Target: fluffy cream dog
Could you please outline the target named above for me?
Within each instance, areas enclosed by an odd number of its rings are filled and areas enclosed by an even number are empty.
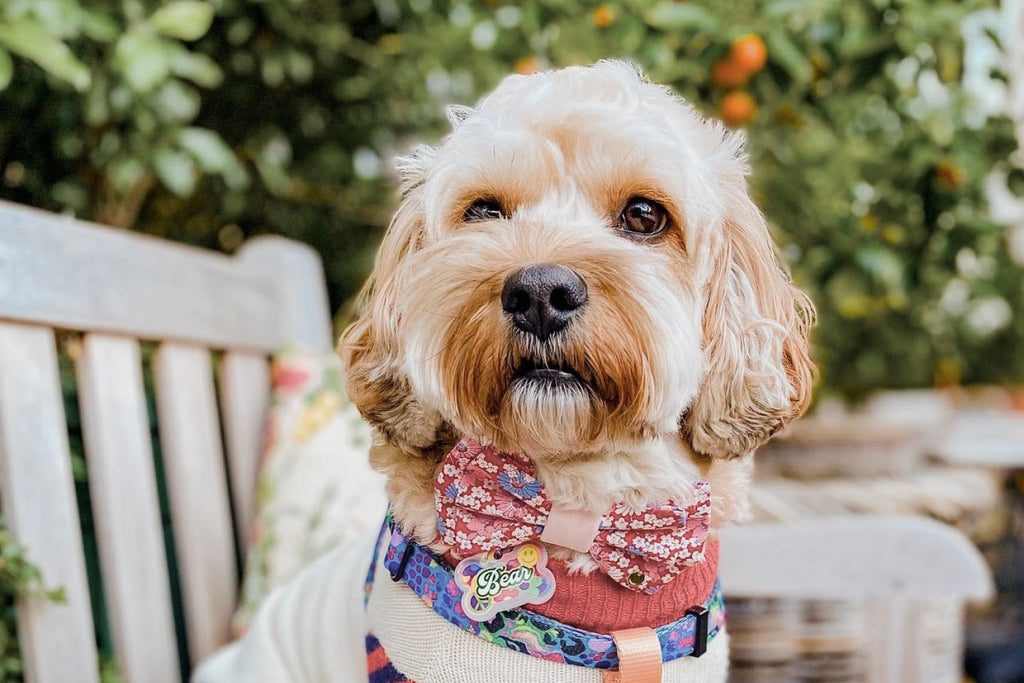
[[[422,147],[400,163],[404,201],[388,231],[364,295],[364,312],[341,339],[352,399],[380,436],[370,460],[388,475],[387,491],[395,522],[412,540],[441,554],[434,487],[441,459],[463,434],[531,457],[552,501],[563,508],[601,513],[617,503],[638,510],[667,499],[686,500],[698,480],[710,482],[714,526],[743,514],[752,450],[807,407],[813,374],[806,341],[814,310],[780,265],[766,225],[747,191],[743,136],[709,120],[662,86],[650,84],[628,63],[606,62],[527,76],[510,76],[475,108],[451,108],[452,132],[438,148]],[[375,580],[366,615],[355,597],[370,557],[345,548],[329,556],[271,601],[245,641],[207,668],[198,681],[365,681],[364,634],[372,630],[398,671],[419,683],[467,681],[601,680],[597,670],[561,665],[497,647],[444,622],[399,581]],[[723,681],[727,667],[726,638],[720,633],[703,658],[683,658],[664,664],[664,681]],[[550,546],[552,558],[584,576],[596,567],[588,554]]]

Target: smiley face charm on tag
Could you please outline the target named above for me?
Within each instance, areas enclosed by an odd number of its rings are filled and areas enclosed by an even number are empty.
[[[489,620],[498,612],[529,604],[542,604],[553,596],[555,588],[555,578],[546,565],[548,558],[546,550],[540,543],[528,542],[502,551],[494,550],[462,560],[455,569],[456,582],[463,594],[461,603],[465,613],[470,619],[480,622]]]

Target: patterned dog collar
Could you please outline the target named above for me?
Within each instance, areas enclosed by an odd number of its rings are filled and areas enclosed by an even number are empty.
[[[617,647],[611,635],[601,634],[574,627],[522,608],[500,612],[487,622],[479,622],[469,619],[461,607],[461,593],[452,570],[435,554],[407,538],[392,524],[390,513],[381,534],[390,532],[390,541],[385,552],[383,563],[394,581],[402,581],[435,612],[450,623],[489,642],[550,661],[598,669],[619,669],[619,657]],[[724,625],[724,604],[720,584],[717,580],[713,591],[704,605],[692,607],[678,620],[653,629],[660,643],[663,661],[667,662],[686,656],[700,657],[705,652],[710,641]],[[375,557],[368,580],[368,591],[373,579],[373,570],[377,563]]]

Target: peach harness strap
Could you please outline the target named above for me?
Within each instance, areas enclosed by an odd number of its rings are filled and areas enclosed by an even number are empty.
[[[619,660],[619,669],[614,671],[606,670],[602,672],[602,683],[662,683],[662,652],[658,638],[653,629],[646,627],[615,631],[610,634],[618,650]]]

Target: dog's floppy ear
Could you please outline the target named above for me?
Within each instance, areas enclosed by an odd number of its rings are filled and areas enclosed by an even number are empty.
[[[411,156],[397,160],[403,200],[383,238],[372,273],[361,292],[359,317],[342,334],[338,349],[346,369],[348,394],[365,419],[381,434],[387,443],[408,452],[423,452],[435,448],[444,429],[440,417],[435,411],[424,408],[415,397],[403,368],[403,350],[397,335],[396,300],[401,263],[421,245],[424,227],[422,187],[434,153],[432,148],[421,146]]]
[[[816,314],[809,298],[796,287],[782,265],[764,219],[748,194],[742,172],[726,180],[727,212],[721,234],[715,245],[703,322],[703,340],[707,366],[701,389],[682,420],[682,432],[696,452],[710,457],[731,458],[747,454],[805,411],[810,399],[814,368],[808,353],[808,335]]]

